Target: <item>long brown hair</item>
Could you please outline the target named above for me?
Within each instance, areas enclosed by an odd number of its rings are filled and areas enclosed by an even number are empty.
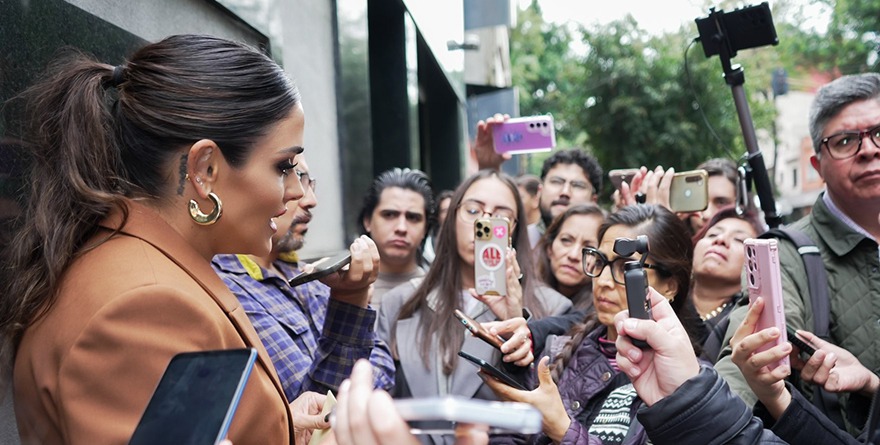
[[[535,279],[526,227],[526,215],[516,185],[508,175],[491,170],[481,170],[464,181],[453,194],[446,217],[439,234],[435,260],[426,276],[411,298],[402,307],[397,320],[409,318],[419,311],[421,317],[418,339],[421,357],[426,367],[430,368],[431,346],[436,334],[444,374],[451,374],[457,365],[458,359],[457,353],[464,341],[464,330],[453,314],[455,309],[462,309],[459,297],[462,291],[461,263],[457,248],[457,210],[465,194],[475,182],[495,176],[510,189],[516,201],[517,224],[511,235],[523,277],[523,306],[529,308],[535,317],[542,317],[546,312],[535,295]],[[436,290],[440,296],[433,311],[427,305],[428,294]],[[392,329],[391,349],[397,353],[396,329]]]
[[[96,232],[100,221],[115,207],[125,212],[124,198],[137,197],[160,200],[182,192],[185,170],[171,167],[186,164],[184,148],[201,139],[213,139],[230,165],[240,166],[246,161],[255,140],[265,134],[271,126],[287,117],[299,100],[298,91],[280,67],[267,56],[244,45],[209,36],[179,35],[140,48],[125,65],[116,67],[98,62],[91,57],[73,49],[50,65],[43,79],[20,96],[27,104],[30,127],[26,144],[33,154],[28,203],[22,216],[21,229],[11,243],[8,268],[10,279],[0,292],[0,331],[17,341],[23,330],[48,311],[55,302],[56,289],[67,265],[84,250],[84,245]],[[182,170],[179,177],[168,178],[168,170]]]
[[[537,276],[550,287],[558,290],[559,283],[552,269],[548,249],[557,238],[563,225],[571,216],[578,215],[595,216],[604,221],[605,213],[602,209],[594,204],[582,204],[569,207],[565,212],[557,216],[548,227],[536,246],[533,252],[535,259]],[[570,298],[575,309],[587,309],[592,307],[592,290],[589,281]]]
[[[678,316],[689,335],[695,352],[699,355],[702,324],[689,297],[689,291],[693,249],[687,226],[679,218],[664,207],[655,205],[635,205],[625,207],[608,216],[600,227],[598,239],[600,244],[609,228],[618,224],[634,229],[636,235],[645,235],[649,238],[651,262],[661,267],[657,272],[663,277],[674,279],[678,286],[676,294],[671,302],[671,306]],[[558,380],[569,361],[586,336],[598,326],[599,322],[595,312],[586,317],[584,323],[574,326],[568,334],[571,338],[554,362],[553,377]]]

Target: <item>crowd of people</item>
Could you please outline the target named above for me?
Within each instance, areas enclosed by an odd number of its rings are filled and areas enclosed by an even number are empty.
[[[668,202],[673,169],[643,168],[618,190],[614,207],[601,202],[604,168],[582,148],[558,149],[545,160],[539,176],[509,177],[498,169],[506,157],[495,153],[490,131],[508,118],[499,114],[478,122],[472,148],[481,167],[454,190],[435,191],[426,173],[399,167],[379,174],[365,195],[357,221],[363,232],[349,244],[350,265],[318,280],[292,287],[288,280],[314,267],[298,257],[319,199],[303,145],[305,115],[296,86],[274,61],[248,46],[209,36],[179,35],[143,47],[121,66],[111,66],[75,52],[60,60],[27,93],[34,161],[28,207],[10,252],[10,280],[0,291],[0,329],[13,351],[14,411],[22,444],[127,443],[170,359],[180,352],[240,348],[256,348],[258,357],[227,436],[233,444],[307,443],[313,431],[331,429],[322,443],[561,443],[565,444],[878,443],[880,343],[876,342],[880,309],[880,73],[844,76],[819,89],[808,118],[814,151],[811,163],[827,185],[808,215],[791,226],[811,238],[827,272],[828,314],[815,314],[802,254],[788,241],[778,240],[786,321],[816,351],[809,357],[788,342],[762,349],[783,334],[778,328],[756,329],[765,300],[750,300],[743,284],[744,241],[767,230],[754,207],[736,207],[737,167],[733,160],[711,159],[696,167],[707,171],[708,207],[702,212],[675,213]],[[543,416],[542,432],[529,436],[491,431],[481,425],[459,425],[455,434],[413,434],[394,406],[393,398],[442,396],[511,401],[532,404]],[[475,223],[489,217],[506,220],[509,246],[502,254],[503,293],[479,294]],[[640,260],[647,278],[651,319],[629,318],[624,263]],[[459,351],[484,359],[520,381],[525,390],[513,388],[464,362]],[[466,332],[455,312],[463,313],[502,341],[500,348]],[[648,237],[648,251],[625,254],[615,248],[615,240]],[[339,398],[333,415],[323,415],[329,391]],[[817,319],[827,320],[826,338],[811,333]],[[772,366],[786,356],[792,365]]]

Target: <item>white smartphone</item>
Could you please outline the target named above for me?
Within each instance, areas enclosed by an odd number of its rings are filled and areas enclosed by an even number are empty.
[[[514,402],[503,402],[451,396],[418,399],[395,399],[395,407],[403,419],[410,423],[413,434],[454,434],[454,423],[464,423],[490,426],[490,433],[510,433],[533,434],[541,432],[542,418],[541,412],[529,404]],[[418,427],[423,424],[427,427]]]
[[[475,291],[481,295],[507,295],[506,280],[506,249],[510,243],[510,230],[509,223],[506,218],[491,217],[478,219],[474,223],[475,236],[474,243]]]
[[[764,307],[756,328],[756,332],[774,326],[779,329],[780,335],[774,342],[765,344],[755,352],[764,351],[787,341],[787,336],[779,260],[777,240],[748,238],[744,242],[747,282],[750,304],[753,304],[758,297],[762,297],[764,301]],[[774,368],[781,365],[789,365],[789,357],[787,356],[775,364]]]
[[[172,358],[141,418],[129,442],[130,445],[169,444],[216,445],[225,438],[249,376],[256,360],[257,352],[255,348],[237,349],[180,353]]]

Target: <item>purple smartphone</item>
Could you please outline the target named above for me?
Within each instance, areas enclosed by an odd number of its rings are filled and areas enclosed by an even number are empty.
[[[756,327],[756,332],[774,326],[779,329],[780,335],[774,342],[765,344],[755,352],[764,351],[787,341],[785,315],[784,311],[777,241],[773,239],[759,239],[749,238],[744,241],[747,281],[750,303],[751,304],[759,297],[763,297],[765,305]],[[789,357],[786,356],[775,365],[789,365]]]
[[[497,124],[492,127],[495,152],[500,153],[509,153],[513,154],[543,152],[549,151],[555,147],[555,131],[552,116],[546,115],[516,118],[512,118],[501,124]]]

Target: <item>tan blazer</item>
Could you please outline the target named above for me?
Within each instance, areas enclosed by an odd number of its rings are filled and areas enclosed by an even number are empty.
[[[258,349],[258,361],[249,379],[228,435],[235,444],[291,444],[294,431],[291,412],[271,361],[242,308],[205,259],[151,209],[131,201],[128,221],[120,233],[74,260],[62,276],[56,303],[45,316],[26,330],[17,352],[14,370],[16,416],[23,444],[126,444],[170,359],[179,352],[250,347]],[[117,227],[122,217],[117,211],[101,224],[105,227]],[[112,232],[102,229],[92,241],[107,238]]]

